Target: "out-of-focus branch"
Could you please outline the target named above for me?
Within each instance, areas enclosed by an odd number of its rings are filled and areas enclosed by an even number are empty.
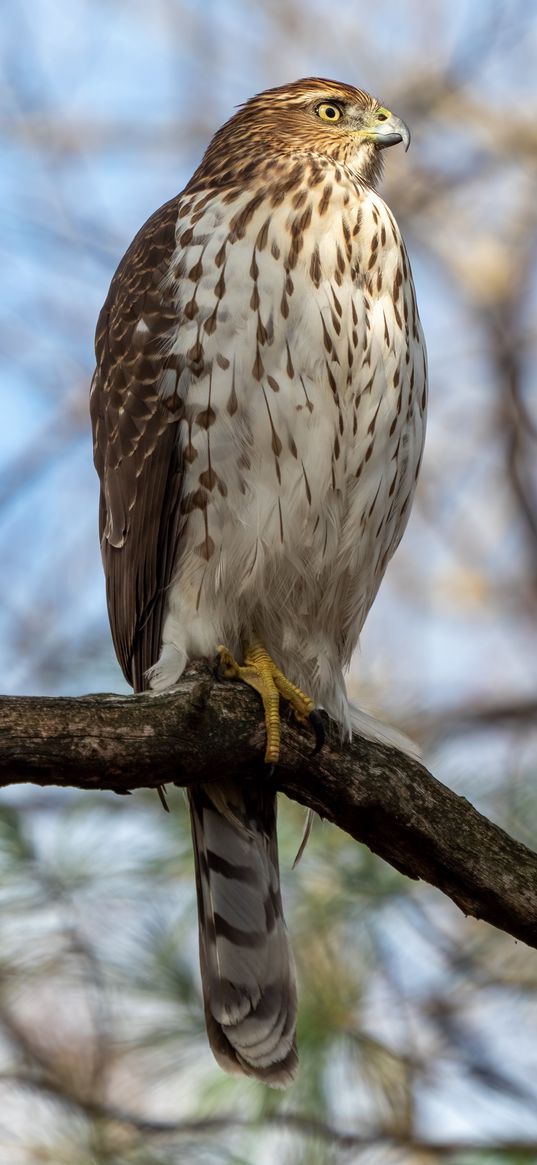
[[[357,737],[348,745],[331,738],[318,757],[312,758],[310,736],[298,728],[284,727],[281,762],[273,779],[274,786],[336,824],[408,876],[426,880],[446,893],[464,912],[483,919],[537,948],[537,856],[435,779],[423,766],[402,752]],[[0,702],[1,731],[0,785],[28,782],[130,793],[131,789],[174,783],[179,786],[231,778],[269,780],[260,758],[264,736],[257,698],[244,685],[218,684],[206,664],[193,664],[174,691],[163,695],[122,696],[101,695],[72,698],[3,698]]]
[[[217,1137],[223,1133],[240,1130],[253,1131],[270,1128],[275,1128],[325,1142],[343,1149],[374,1147],[402,1151],[439,1158],[449,1157],[462,1154],[486,1158],[491,1155],[533,1162],[537,1149],[537,1142],[529,1140],[515,1140],[486,1143],[482,1141],[428,1140],[419,1137],[389,1134],[382,1130],[374,1131],[366,1135],[340,1129],[327,1122],[305,1114],[292,1112],[280,1112],[266,1113],[259,1119],[230,1114],[223,1116],[211,1116],[175,1121],[159,1120],[113,1106],[86,1101],[70,1092],[64,1093],[48,1080],[20,1073],[0,1073],[0,1080],[49,1095],[71,1107],[74,1105],[87,1116],[93,1119],[126,1127],[145,1136],[179,1139],[195,1137]]]
[[[414,730],[420,733],[420,739],[429,741],[449,734],[463,734],[497,727],[518,729],[531,728],[537,725],[537,699],[521,699],[513,701],[509,701],[486,704],[476,704],[447,707],[436,714],[422,715]],[[407,725],[407,730],[412,734],[414,727],[411,720]]]

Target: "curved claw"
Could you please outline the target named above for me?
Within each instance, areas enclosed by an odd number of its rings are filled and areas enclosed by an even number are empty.
[[[229,650],[222,646],[217,647],[217,654],[214,663],[214,672],[215,678],[221,681],[234,679],[238,679],[238,667]]]
[[[317,709],[313,709],[308,716],[309,721],[314,731],[316,740],[315,747],[310,755],[314,756],[318,754],[322,748],[325,741],[325,730],[323,720],[320,711]]]

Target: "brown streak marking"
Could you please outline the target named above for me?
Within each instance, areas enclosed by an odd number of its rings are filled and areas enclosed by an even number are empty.
[[[382,483],[380,481],[368,512],[368,517],[369,519],[372,515],[376,505]]]
[[[338,396],[336,380],[334,375],[330,367],[326,361],[325,363],[326,371],[329,384],[336,403],[338,403]]]
[[[338,337],[341,333],[341,324],[335,312],[331,308],[331,321],[334,331]]]
[[[288,341],[286,341],[287,357],[287,366],[286,370],[288,375],[291,380],[295,375]]]
[[[334,304],[335,309],[337,313],[340,318],[342,317],[343,311],[341,303],[332,287],[332,296]]]
[[[287,264],[290,269],[295,269],[299,256],[303,246],[303,239],[297,237],[293,241],[288,253],[287,260]]]
[[[226,406],[228,414],[232,416],[235,414],[238,408],[238,402],[235,384],[235,359],[233,365],[231,389],[230,395]]]
[[[324,168],[314,162],[310,162],[310,175],[308,181],[308,187],[313,188],[318,185],[324,180],[325,174]]]
[[[328,208],[333,189],[332,185],[329,181],[325,186],[318,207],[318,213],[321,217],[325,213]]]
[[[214,552],[215,546],[214,542],[209,534],[207,508],[203,512],[205,528],[205,535],[204,542],[195,548],[198,555],[208,561]]]
[[[184,515],[190,514],[196,509],[203,511],[207,508],[208,502],[208,497],[205,489],[198,489],[187,494],[181,499],[180,508],[180,513]]]
[[[225,294],[226,289],[225,280],[225,268],[224,268],[214,288],[214,293],[219,301]]]
[[[374,434],[377,419],[380,408],[381,401],[378,402],[377,408],[369,425],[367,431],[368,434]]]
[[[310,264],[310,276],[315,286],[317,289],[320,285],[322,275],[318,245],[316,244],[312,253]]]
[[[265,222],[259,230],[255,245],[256,250],[263,250],[268,240],[269,225],[271,220],[269,215]]]
[[[307,392],[303,377],[304,376],[300,375],[300,380],[306,399],[307,404],[306,406],[309,412],[312,413],[314,408],[313,402],[310,399]]]
[[[282,449],[282,443],[276,432],[273,421],[268,401],[264,387],[262,385],[262,390],[266,406],[270,424],[272,435],[271,447],[276,459],[279,457]]]
[[[263,201],[265,196],[263,191],[255,194],[241,211],[231,219],[228,238],[232,243],[243,238],[246,232],[246,228],[259,206]]]
[[[216,305],[215,308],[209,317],[205,320],[203,325],[205,332],[209,335],[213,334],[216,329],[217,323],[218,305]]]
[[[190,320],[194,318],[198,311],[198,306],[194,297],[185,306],[183,310],[186,318]]]
[[[225,261],[226,251],[226,242],[224,242],[220,248],[214,260],[215,265],[218,269],[223,265]]]
[[[219,478],[209,461],[209,467],[199,475],[199,482],[208,492],[212,492],[214,486],[218,484]]]
[[[203,572],[196,598],[196,611],[200,610],[199,609],[201,598],[202,589],[204,581],[207,567]]]
[[[330,335],[326,326],[324,318],[321,313],[321,319],[323,334],[323,343],[326,351],[330,354],[332,353],[334,347]]]
[[[199,427],[208,431],[214,423],[216,419],[216,414],[213,408],[208,404],[207,408],[198,412],[195,418],[195,422]],[[210,401],[210,394],[209,399]]]
[[[260,354],[259,347],[256,347],[256,355],[254,363],[252,370],[252,374],[257,381],[260,381],[264,373],[264,366]]]

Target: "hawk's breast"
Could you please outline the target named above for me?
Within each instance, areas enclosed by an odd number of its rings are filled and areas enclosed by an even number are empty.
[[[172,271],[180,322],[172,344],[178,370],[161,384],[163,393],[179,393],[185,404],[180,436],[185,467],[182,507],[184,525],[169,605],[168,627],[186,623],[185,651],[203,653],[209,639],[233,639],[237,628],[252,626],[272,638],[275,657],[298,653],[297,643],[315,634],[344,662],[352,651],[387,564],[406,523],[423,441],[425,355],[408,262],[396,225],[382,200],[344,175],[340,183],[298,188],[291,205],[246,193],[228,205],[220,194],[187,197],[182,207]]]

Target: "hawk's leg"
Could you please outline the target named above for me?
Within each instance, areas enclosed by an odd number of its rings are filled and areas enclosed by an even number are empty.
[[[310,722],[316,734],[316,753],[321,748],[324,740],[324,730],[321,718],[315,707],[313,700],[292,683],[288,679],[277,666],[259,640],[253,640],[244,653],[244,665],[239,665],[225,646],[218,647],[219,673],[223,678],[240,680],[252,687],[260,694],[264,707],[267,738],[265,762],[273,765],[279,760],[281,730],[279,704],[280,695],[292,706],[296,719],[303,723]]]

